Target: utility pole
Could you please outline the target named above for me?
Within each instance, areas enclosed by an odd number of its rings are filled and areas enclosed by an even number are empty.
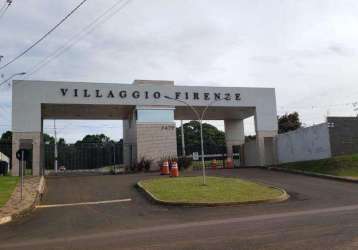
[[[116,173],[116,145],[113,141],[113,172]]]
[[[54,167],[56,174],[58,171],[58,155],[57,140],[56,122],[56,120],[54,120],[54,135],[55,139],[54,146]]]
[[[181,135],[182,151],[182,156],[185,157],[186,157],[185,146],[184,132],[183,121],[182,119],[181,121]]]
[[[352,103],[353,107],[353,111],[356,112],[357,112],[356,115],[358,118],[358,102],[354,102]]]
[[[4,57],[3,55],[0,55],[0,66],[1,64],[1,63]],[[4,79],[2,78],[4,78],[4,74],[2,73],[1,72],[0,78]]]

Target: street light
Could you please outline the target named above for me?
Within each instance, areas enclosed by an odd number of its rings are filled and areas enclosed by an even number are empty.
[[[179,99],[176,99],[168,96],[164,96],[164,98],[171,100],[177,101],[183,103],[189,107],[194,112],[198,119],[200,124],[200,133],[201,147],[202,163],[203,181],[203,185],[206,185],[206,175],[204,155],[203,133],[202,124],[203,119],[206,112],[210,106],[214,103],[218,101],[221,101],[221,99],[216,99],[210,102],[201,113],[201,114],[192,106],[188,103],[183,100]]]
[[[20,73],[16,73],[12,75],[8,78],[0,83],[0,86],[4,84],[8,81],[12,79],[12,78],[16,76],[25,75],[26,73],[27,72],[22,72]]]

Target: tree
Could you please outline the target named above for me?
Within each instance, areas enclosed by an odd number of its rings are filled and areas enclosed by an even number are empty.
[[[11,131],[7,131],[1,135],[0,142],[0,152],[4,154],[9,158],[11,162],[12,150],[12,144],[11,146],[12,140],[12,133]]]
[[[7,132],[3,133],[0,139],[0,143],[12,143],[12,132],[10,131],[5,131]]]
[[[59,138],[58,142],[56,143],[59,145],[66,145],[66,142],[64,138]]]
[[[88,143],[101,144],[114,143],[114,141],[112,140],[107,136],[103,134],[95,134],[93,135],[87,135],[81,140],[76,142],[76,144],[84,143]]]
[[[54,144],[55,142],[55,138],[45,133],[43,133],[43,140],[45,144]]]
[[[203,129],[204,147],[205,153],[210,154],[221,153],[225,153],[225,132],[219,130],[214,126],[203,122]],[[197,121],[191,121],[188,123],[183,124],[184,128],[184,134],[186,150],[186,154],[191,154],[194,152],[201,152],[200,137],[200,123]],[[177,145],[178,155],[181,155],[182,148],[181,139],[181,127],[176,129]]]
[[[302,127],[302,125],[299,118],[299,114],[296,112],[292,112],[294,113],[286,114],[285,114],[278,118],[278,125],[279,129],[278,132],[279,134],[284,133],[295,130]]]

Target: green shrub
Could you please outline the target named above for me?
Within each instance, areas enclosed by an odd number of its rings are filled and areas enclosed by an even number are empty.
[[[149,159],[147,159],[144,157],[142,157],[140,161],[135,164],[131,167],[131,171],[134,172],[139,172],[146,171],[146,172],[150,171],[150,170],[153,160]]]
[[[192,158],[184,157],[179,157],[178,159],[178,163],[179,169],[187,169],[191,166],[192,162]]]

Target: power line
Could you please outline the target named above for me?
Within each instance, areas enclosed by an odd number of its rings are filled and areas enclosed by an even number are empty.
[[[0,9],[0,16],[1,14],[8,6],[8,5],[7,1],[4,1],[4,3]]]
[[[73,46],[91,32],[99,25],[107,21],[121,10],[128,5],[131,0],[129,0],[119,7],[120,8],[114,9],[124,1],[120,1],[111,6],[93,21],[85,27],[82,31],[75,35],[67,41],[68,42],[56,50],[51,54],[38,63],[31,69],[26,71],[29,72],[24,79],[29,77],[34,74],[40,70],[53,60],[57,58],[69,50]]]
[[[3,17],[7,10],[10,6],[12,4],[12,0],[6,0],[4,3],[3,7],[1,7],[0,12],[0,19]]]
[[[299,106],[281,106],[283,105],[278,106],[278,109],[282,111],[288,109],[308,110],[321,109],[336,107],[350,106],[354,107],[358,105],[358,101],[351,101],[353,102],[338,103],[334,104],[320,105]]]
[[[0,106],[0,117],[2,113],[4,115],[2,116],[4,120],[9,119],[7,117],[8,113],[5,108],[4,108]]]
[[[89,0],[84,0],[79,4],[58,23],[44,35],[38,40],[28,48],[21,53],[17,56],[4,65],[0,67],[0,70],[6,67],[11,64],[24,55],[38,44],[48,36],[63,23],[77,10],[86,2]]]

